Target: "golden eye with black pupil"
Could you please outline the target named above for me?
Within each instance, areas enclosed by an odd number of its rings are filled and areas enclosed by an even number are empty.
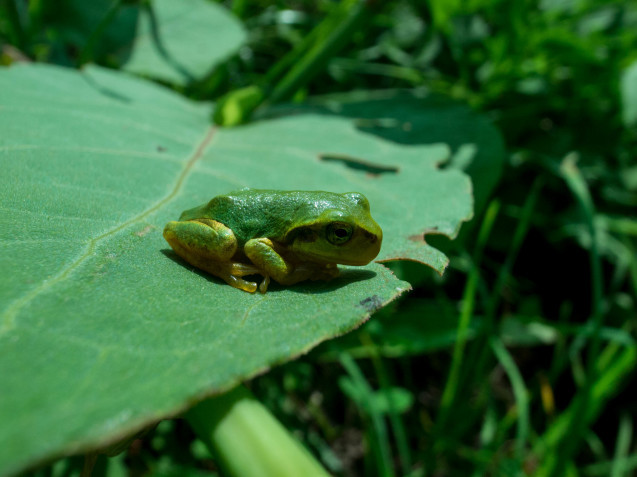
[[[345,223],[339,222],[334,222],[329,224],[326,228],[326,237],[329,242],[335,245],[340,245],[346,243],[351,238],[353,230],[351,225]]]

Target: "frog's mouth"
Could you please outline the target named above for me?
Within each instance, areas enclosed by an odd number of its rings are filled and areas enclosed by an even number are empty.
[[[351,260],[343,259],[339,258],[337,263],[345,265],[356,266],[363,266],[368,264],[369,263],[376,257],[377,253],[376,253],[368,259],[367,258],[358,260]]]
[[[347,253],[334,253],[340,251],[337,249],[327,249],[324,254],[309,250],[297,250],[297,256],[303,259],[314,263],[327,264],[338,264],[354,266],[364,266],[371,262],[378,254],[380,250],[380,244],[374,244],[366,243],[362,246],[358,247],[354,246],[348,249]]]
[[[367,260],[354,260],[345,258],[341,256],[329,255],[325,255],[303,252],[303,258],[314,263],[326,264],[338,264],[354,266],[363,266],[368,264],[375,256]]]

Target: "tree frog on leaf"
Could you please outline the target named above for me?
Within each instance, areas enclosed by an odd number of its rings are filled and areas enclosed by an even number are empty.
[[[247,188],[214,198],[206,204],[183,212],[178,221],[171,221],[165,227],[163,236],[178,255],[192,265],[221,278],[234,287],[250,292],[257,291],[257,284],[243,279],[246,275],[261,274],[264,278],[258,287],[262,294],[266,292],[270,278],[283,285],[290,285],[306,280],[327,280],[339,275],[337,264],[361,266],[370,263],[379,253],[382,241],[382,230],[370,215],[369,203],[364,195],[354,192],[340,194],[321,191],[293,191],[259,190]]]

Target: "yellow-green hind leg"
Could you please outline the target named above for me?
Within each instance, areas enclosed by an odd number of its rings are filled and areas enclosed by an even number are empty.
[[[168,223],[164,230],[163,236],[177,254],[192,265],[224,280],[232,286],[253,293],[257,288],[257,283],[244,280],[240,277],[251,274],[260,273],[258,269],[249,265],[237,262],[231,260],[237,250],[237,240],[232,230],[221,223],[210,219],[200,219],[187,221],[173,221]]]

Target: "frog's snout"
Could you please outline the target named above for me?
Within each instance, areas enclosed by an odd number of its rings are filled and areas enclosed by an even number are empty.
[[[367,237],[369,246],[369,262],[376,258],[380,251],[382,243],[382,231],[378,234],[368,233],[369,237]]]
[[[382,241],[382,232],[380,236],[380,237],[377,235],[369,232],[365,230],[364,232],[363,230],[363,234],[366,240],[371,244]]]
[[[354,260],[348,264],[360,266],[366,265],[376,258],[380,251],[382,243],[382,232],[379,226],[377,231],[372,232],[361,228],[357,238],[355,238],[355,249],[356,251]]]

